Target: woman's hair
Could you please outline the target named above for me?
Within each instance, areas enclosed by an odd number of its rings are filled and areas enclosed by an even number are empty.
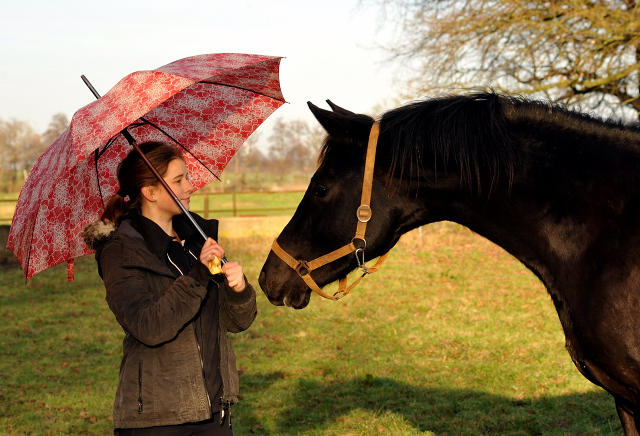
[[[141,193],[141,189],[146,186],[156,186],[160,183],[142,159],[137,151],[132,150],[118,166],[118,179],[120,187],[117,193],[109,199],[100,218],[105,223],[109,221],[117,226],[128,216],[130,212],[141,207],[143,195]],[[146,142],[139,145],[140,149],[162,177],[166,175],[170,162],[176,159],[184,160],[178,149],[164,142]]]

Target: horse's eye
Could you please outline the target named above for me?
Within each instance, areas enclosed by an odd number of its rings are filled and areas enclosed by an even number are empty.
[[[322,198],[326,196],[328,191],[325,187],[320,185],[316,185],[313,190],[313,195],[317,197]]]

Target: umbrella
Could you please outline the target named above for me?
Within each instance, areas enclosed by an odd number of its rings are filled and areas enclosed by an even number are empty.
[[[32,169],[19,196],[10,231],[7,246],[18,258],[27,279],[52,266],[68,261],[68,280],[73,278],[73,259],[92,253],[80,237],[83,227],[98,218],[105,202],[118,190],[117,166],[133,147],[121,132],[125,129],[139,142],[157,140],[172,143],[181,148],[195,191],[218,178],[228,162],[250,134],[284,102],[279,83],[280,57],[239,54],[209,54],[182,59],[154,70],[135,72],[125,77],[103,96],[75,113],[67,130],[45,150]]]

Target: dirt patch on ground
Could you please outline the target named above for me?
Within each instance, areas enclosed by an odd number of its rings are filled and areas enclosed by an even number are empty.
[[[7,243],[9,232],[10,225],[0,225],[0,269],[19,268],[21,267],[15,255],[10,251],[5,248]]]
[[[8,250],[5,254],[4,250],[0,255],[0,270],[15,268],[20,268],[20,264],[14,254],[9,251]]]

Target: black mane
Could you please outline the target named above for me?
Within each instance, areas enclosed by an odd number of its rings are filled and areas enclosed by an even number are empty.
[[[561,132],[598,137],[608,137],[610,142],[621,144],[638,143],[640,131],[636,125],[627,125],[620,121],[604,120],[593,115],[577,112],[562,105],[487,92],[483,92],[414,102],[385,113],[382,117],[382,135],[390,139],[388,154],[390,162],[389,176],[406,177],[410,180],[419,179],[424,170],[439,172],[453,167],[460,175],[461,182],[472,190],[480,192],[480,181],[483,171],[491,181],[490,191],[500,177],[506,176],[510,186],[513,180],[515,167],[520,158],[520,151],[507,133],[509,124],[525,125],[533,131],[546,130],[555,135]],[[435,162],[435,168],[426,168],[425,162]]]

